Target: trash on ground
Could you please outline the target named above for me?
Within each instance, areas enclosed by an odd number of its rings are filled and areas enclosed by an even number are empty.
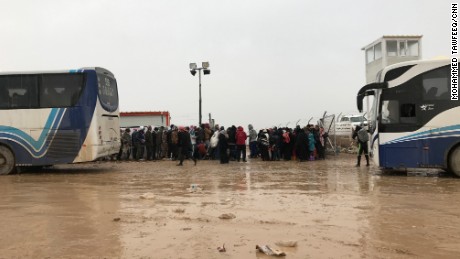
[[[272,248],[267,245],[260,245],[262,246],[256,245],[256,249],[260,252],[261,252],[267,255],[274,256],[286,256],[285,252],[281,251],[282,250],[274,249]]]
[[[173,212],[178,213],[184,213],[185,211],[185,209],[181,208],[177,208],[173,210]]]
[[[150,193],[145,193],[139,196],[140,199],[154,199],[155,197],[155,195],[154,194],[149,192]]]
[[[219,216],[220,219],[233,219],[237,217],[233,214],[231,213],[230,213],[226,213]]]
[[[189,189],[188,187],[187,189],[189,192],[193,192],[202,191],[203,189],[200,185],[196,184],[191,184]]]
[[[217,247],[217,250],[220,252],[226,252],[225,245],[224,243],[221,247]]]
[[[113,221],[117,222],[121,220],[121,218],[117,217],[118,218],[113,218]]]
[[[275,244],[282,247],[296,247],[297,245],[297,241],[293,241],[292,240],[288,241],[277,241]]]

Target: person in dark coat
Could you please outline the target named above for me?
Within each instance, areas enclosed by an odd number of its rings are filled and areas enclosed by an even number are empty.
[[[227,130],[228,136],[228,143],[230,156],[229,156],[232,161],[236,160],[236,152],[237,154],[236,147],[236,134],[237,128],[233,125]]]
[[[191,141],[191,137],[188,131],[183,127],[179,127],[178,136],[178,141],[177,145],[178,149],[179,163],[177,166],[183,166],[183,162],[186,157],[190,154],[192,147]],[[196,165],[197,161],[195,157],[192,157],[193,161],[194,161],[194,165]]]
[[[298,160],[301,162],[306,161],[307,159],[307,135],[304,130],[299,128],[297,131],[297,134],[295,146],[296,151]]]
[[[147,154],[146,158],[147,160],[151,160],[153,159],[154,149],[154,138],[152,135],[152,127],[150,126],[148,126],[147,131],[145,134],[145,143]]]
[[[141,127],[138,131],[135,138],[136,140],[135,144],[137,148],[137,151],[136,160],[141,161],[145,159],[143,159],[144,155],[145,143],[145,138],[144,127]]]
[[[222,126],[218,136],[218,143],[220,154],[220,163],[223,164],[229,163],[228,150],[228,136],[223,126]]]
[[[360,166],[361,158],[362,153],[364,152],[366,160],[366,166],[367,166],[371,165],[369,164],[368,145],[369,135],[368,131],[360,126],[356,126],[356,128],[352,136],[353,140],[357,139],[358,145],[358,153],[357,162],[356,166],[359,167]]]
[[[270,161],[270,157],[268,147],[269,149],[269,135],[267,130],[265,129],[260,131],[258,138],[259,146],[260,154],[261,152],[261,157],[263,161]]]
[[[283,132],[283,149],[283,156],[284,160],[288,161],[291,160],[292,152],[292,136],[291,131],[289,128],[285,128],[285,129]]]
[[[132,146],[132,151],[131,153],[134,160],[137,160],[137,149],[138,143],[137,145],[138,140],[137,137],[138,131],[137,129],[133,129],[133,133],[131,134],[132,142],[131,140]]]

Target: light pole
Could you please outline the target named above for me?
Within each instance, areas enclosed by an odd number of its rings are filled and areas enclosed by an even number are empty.
[[[198,126],[201,127],[202,121],[202,107],[201,88],[201,70],[203,70],[203,74],[206,75],[210,74],[209,63],[210,62],[202,62],[202,67],[198,68],[196,63],[191,63],[189,64],[190,72],[194,77],[196,73],[198,70],[199,78],[199,122]]]

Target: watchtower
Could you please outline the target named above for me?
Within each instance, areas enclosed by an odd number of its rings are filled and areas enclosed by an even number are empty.
[[[369,44],[361,49],[365,51],[366,75],[366,84],[368,84],[376,81],[378,73],[384,68],[389,65],[401,62],[421,59],[421,41],[422,35],[385,35]]]

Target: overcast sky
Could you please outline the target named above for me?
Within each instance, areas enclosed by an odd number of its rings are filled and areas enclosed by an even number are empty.
[[[121,111],[170,111],[173,124],[196,125],[198,121],[198,76],[192,77],[188,68],[190,62],[210,61],[211,75],[202,76],[203,122],[211,112],[217,123],[227,126],[253,124],[257,128],[282,124],[292,126],[300,119],[300,124],[305,124],[310,117],[319,117],[326,111],[331,114],[356,112],[356,93],[365,83],[364,52],[360,49],[383,35],[423,35],[422,50],[424,59],[450,55],[450,0],[361,1],[253,0],[86,0],[72,1],[44,0],[0,0],[0,71],[69,69],[99,65],[113,72],[118,82]]]

